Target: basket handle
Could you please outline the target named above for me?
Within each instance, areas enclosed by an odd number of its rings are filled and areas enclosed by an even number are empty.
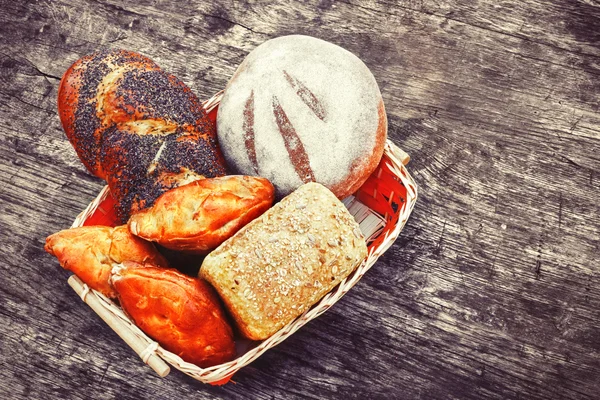
[[[77,276],[73,275],[68,278],[68,283],[71,287],[96,314],[106,322],[108,326],[120,336],[142,359],[148,365],[161,377],[166,377],[170,371],[170,367],[158,356],[153,352],[148,352],[149,347],[148,343],[140,338],[131,331],[126,324],[112,314],[109,310],[104,307],[98,298],[94,295],[85,295],[87,289],[82,281]]]

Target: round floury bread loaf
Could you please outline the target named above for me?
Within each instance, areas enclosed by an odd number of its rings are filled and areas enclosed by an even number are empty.
[[[306,182],[318,182],[327,187],[340,199],[354,193],[376,168],[382,156],[387,134],[387,120],[381,95],[374,77],[367,67],[359,58],[337,45],[308,36],[292,35],[269,40],[252,51],[241,64],[228,84],[218,110],[217,125],[219,144],[230,167],[240,174],[261,176],[270,180],[276,188],[278,197],[285,196]]]

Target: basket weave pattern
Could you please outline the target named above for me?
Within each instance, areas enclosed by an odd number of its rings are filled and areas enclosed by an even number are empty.
[[[355,271],[311,308],[272,336],[261,342],[232,361],[208,368],[202,368],[184,361],[178,356],[164,349],[137,327],[116,303],[94,290],[86,288],[81,297],[86,302],[86,296],[94,296],[108,312],[118,319],[141,341],[146,344],[146,349],[140,355],[146,364],[150,355],[156,354],[168,363],[191,377],[206,383],[224,383],[238,370],[256,359],[266,351],[280,343],[308,322],[322,314],[352,288],[375,263],[380,256],[391,246],[401,232],[411,213],[417,198],[417,186],[401,161],[405,157],[405,153],[388,140],[385,145],[384,154],[379,166],[355,195],[357,200],[385,219],[385,226],[376,233],[374,237],[369,238],[368,255]],[[83,226],[92,214],[102,210],[97,208],[109,197],[109,191],[106,185],[97,197],[75,220],[72,227]],[[221,100],[222,92],[221,91],[203,104],[208,113],[215,110]],[[209,114],[214,118],[214,113]]]

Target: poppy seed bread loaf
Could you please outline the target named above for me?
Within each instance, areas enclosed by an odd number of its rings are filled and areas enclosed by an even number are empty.
[[[220,176],[226,173],[224,161],[217,144],[216,130],[195,94],[179,79],[163,70],[149,58],[131,51],[111,49],[86,56],[76,61],[64,74],[59,85],[58,102],[59,115],[66,135],[89,172],[107,181],[111,194],[116,200],[116,214],[124,224],[132,213],[150,206],[163,193],[174,187],[202,178]]]

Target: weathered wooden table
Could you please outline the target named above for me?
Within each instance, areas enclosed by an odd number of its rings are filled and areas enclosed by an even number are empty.
[[[0,7],[0,398],[64,399],[69,398],[283,398],[557,398],[600,398],[600,2],[593,0],[538,0],[499,2],[483,0],[330,1],[298,3],[211,1],[176,2],[58,1],[16,2],[5,0]],[[203,99],[223,88],[236,67],[250,50],[269,38],[292,33],[310,34],[338,44],[360,56],[375,74],[387,106],[390,138],[413,157],[409,167],[420,188],[420,198],[410,221],[396,244],[335,307],[234,376],[235,383],[220,388],[201,384],[174,370],[165,380],[158,377],[66,286],[67,273],[42,249],[46,235],[67,227],[104,185],[86,173],[62,131],[56,109],[57,86],[62,73],[79,57],[108,46],[140,51],[185,82]]]

